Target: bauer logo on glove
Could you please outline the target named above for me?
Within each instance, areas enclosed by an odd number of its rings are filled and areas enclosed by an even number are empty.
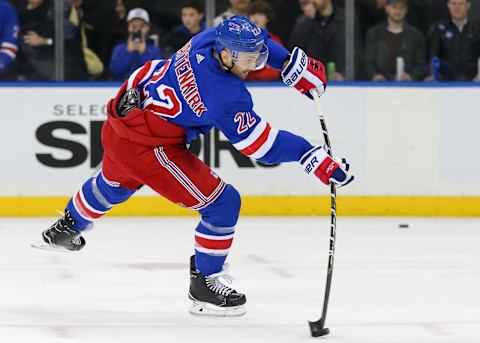
[[[338,186],[344,186],[354,180],[354,176],[349,173],[349,165],[345,159],[341,159],[335,160],[330,157],[323,146],[315,147],[307,152],[300,160],[300,162],[305,172],[310,175],[313,175],[319,179],[325,184],[327,185],[331,182],[335,183]]]
[[[291,54],[288,62],[281,74],[283,82],[287,85],[295,88],[312,99],[312,96],[309,91],[316,88],[320,96],[323,94],[325,90],[327,79],[324,65],[319,61],[307,56],[305,52],[296,46]]]
[[[298,79],[299,79],[306,68],[307,64],[307,58],[306,54],[302,51],[301,50],[300,58],[291,70],[288,70],[288,68],[285,68],[285,75],[283,80],[286,85],[294,87],[296,83]]]

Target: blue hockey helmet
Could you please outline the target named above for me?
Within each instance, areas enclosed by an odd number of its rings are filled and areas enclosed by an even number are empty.
[[[265,36],[261,29],[254,24],[251,20],[243,16],[235,16],[225,20],[218,25],[216,29],[215,51],[219,53],[226,48],[232,52],[233,62],[245,66],[249,66],[250,61],[252,61],[251,55],[255,56],[253,62],[255,62],[254,69],[258,70],[264,67],[268,58],[268,48],[265,42]]]

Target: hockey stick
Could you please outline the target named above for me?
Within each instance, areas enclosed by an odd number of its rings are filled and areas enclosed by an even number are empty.
[[[310,322],[309,323],[310,330],[312,337],[320,337],[329,334],[329,329],[324,327],[325,323],[328,304],[330,292],[333,268],[336,236],[336,187],[334,183],[330,181],[331,210],[330,217],[330,238],[329,253],[327,275],[323,305],[322,316],[318,321]],[[332,156],[332,150],[324,117],[323,114],[320,102],[320,96],[316,89],[310,91],[311,92],[317,108],[318,115],[322,129],[325,143],[329,154]]]

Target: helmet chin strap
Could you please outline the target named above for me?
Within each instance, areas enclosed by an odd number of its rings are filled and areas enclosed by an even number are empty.
[[[224,64],[223,60],[221,58],[221,63],[223,67],[224,67],[227,72],[231,72],[231,70],[232,70],[234,66],[234,62],[232,60],[232,65],[230,67]]]
[[[221,54],[215,51],[214,50],[214,55],[219,61],[223,68],[226,72],[231,72],[234,66],[234,63],[232,59],[232,64],[231,66],[227,66],[224,62],[222,57]]]

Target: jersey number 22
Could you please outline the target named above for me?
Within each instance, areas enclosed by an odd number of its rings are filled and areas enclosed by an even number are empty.
[[[239,112],[235,115],[234,120],[236,122],[238,122],[237,133],[240,134],[244,133],[256,123],[256,119],[252,116],[250,112]]]

